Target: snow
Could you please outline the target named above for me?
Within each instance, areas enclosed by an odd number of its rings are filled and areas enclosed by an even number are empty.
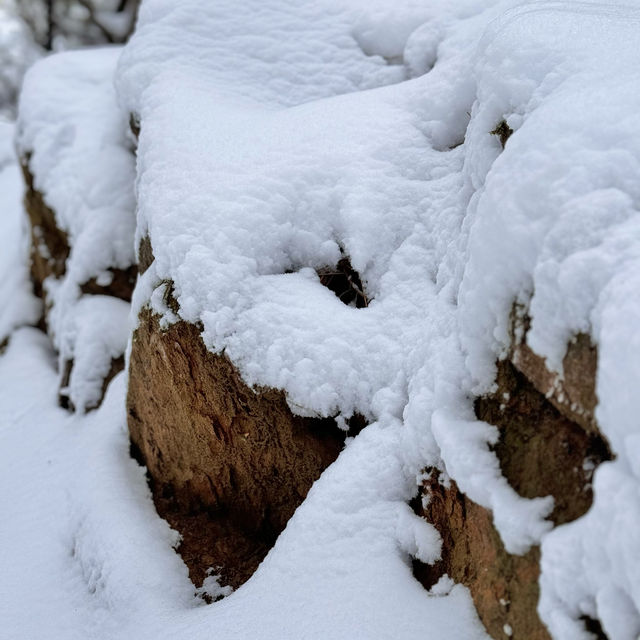
[[[551,523],[544,520],[553,509],[553,498],[549,496],[527,500],[520,497],[501,474],[498,460],[488,447],[498,442],[499,436],[497,428],[482,422],[460,420],[439,409],[432,416],[431,428],[442,457],[446,462],[447,473],[458,481],[460,490],[474,502],[491,510],[494,523],[500,533],[506,549],[511,554],[524,554],[532,544],[539,544],[541,537],[551,529]]]
[[[20,155],[28,159],[29,167],[34,175],[36,188],[44,194],[46,203],[54,211],[59,228],[68,233],[73,252],[67,267],[70,277],[78,283],[83,283],[112,267],[127,269],[134,261],[132,241],[135,219],[135,202],[133,188],[135,161],[127,135],[127,116],[117,108],[112,82],[113,71],[121,50],[117,47],[69,52],[46,58],[28,71],[21,96],[17,143]]]
[[[27,224],[21,205],[23,187],[20,169],[16,159],[13,144],[14,128],[12,124],[0,121],[0,192],[1,196],[0,213],[0,300],[5,301],[0,310],[0,345],[7,340],[14,329],[22,325],[36,323],[40,317],[41,305],[31,292],[28,268],[28,237]]]
[[[123,356],[129,334],[128,305],[120,300],[93,295],[81,296],[80,287],[94,277],[99,284],[109,283],[112,269],[126,269],[134,263],[135,207],[134,187],[135,175],[135,159],[127,133],[128,119],[117,107],[113,82],[114,68],[121,51],[118,47],[69,52],[46,58],[28,71],[21,94],[17,141],[19,152],[34,177],[34,187],[42,194],[47,205],[54,211],[57,227],[67,233],[71,248],[64,277],[57,281],[50,278],[45,284],[48,305],[47,324],[59,354],[62,372],[66,362],[74,360],[74,367],[68,390],[72,404],[81,411],[95,406],[101,397],[103,376],[109,371],[112,358]]]
[[[200,606],[170,545],[176,538],[154,514],[141,472],[127,457],[122,375],[111,385],[105,406],[90,417],[69,417],[52,407],[53,370],[41,337],[27,329],[17,332],[0,364],[0,406],[9,407],[1,435],[15,481],[4,500],[19,494],[56,529],[53,536],[28,528],[34,514],[14,510],[4,526],[16,549],[5,559],[11,603],[25,586],[19,571],[51,563],[71,598],[40,603],[42,618],[12,607],[11,624],[36,636],[55,605],[60,637],[129,637],[135,635],[243,638],[418,638],[484,638],[465,588],[443,580],[428,595],[411,576],[410,558],[433,562],[441,553],[438,534],[407,507],[426,467],[438,467],[475,501],[491,510],[507,550],[522,554],[533,544],[542,544],[540,613],[555,639],[587,639],[581,616],[597,617],[610,638],[624,640],[640,633],[640,578],[637,570],[640,475],[639,368],[640,181],[638,9],[620,3],[495,1],[377,2],[145,0],[137,32],[121,54],[117,49],[54,56],[28,74],[21,103],[18,145],[73,246],[65,280],[48,285],[55,346],[63,359],[73,354],[79,364],[69,384],[80,406],[90,406],[106,363],[123,349],[129,333],[126,302],[79,296],[78,286],[112,267],[132,264],[134,243],[149,235],[156,259],[135,287],[133,318],[146,303],[170,322],[201,322],[206,346],[231,358],[249,384],[281,388],[295,413],[347,419],[358,411],[371,421],[318,481],[250,582],[212,607]],[[579,332],[589,333],[598,349],[596,418],[617,459],[599,466],[594,475],[594,505],[586,517],[550,530],[551,498],[523,499],[505,482],[492,449],[497,430],[474,419],[473,397],[492,388],[496,362],[509,348],[509,318],[516,301],[532,316],[528,344],[560,375],[567,342]],[[366,309],[347,306],[321,284],[316,269],[333,266],[346,254],[372,300]],[[129,113],[141,124],[135,168],[126,133]],[[165,305],[167,282],[173,282],[180,317]],[[493,131],[503,120],[513,131],[504,148]],[[54,471],[41,458],[47,448],[59,463]],[[28,443],[21,437],[26,426],[35,430]],[[39,493],[44,482],[54,497]]]

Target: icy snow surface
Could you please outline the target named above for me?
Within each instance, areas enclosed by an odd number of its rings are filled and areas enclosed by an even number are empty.
[[[640,11],[619,2],[415,1],[144,1],[138,31],[121,56],[115,80],[122,111],[101,105],[86,144],[116,140],[123,150],[127,112],[139,119],[137,240],[149,234],[156,259],[137,285],[134,312],[148,302],[171,322],[160,293],[173,280],[183,320],[203,323],[206,346],[229,355],[249,383],[285,389],[290,406],[300,414],[347,417],[358,411],[372,421],[320,478],[254,577],[230,597],[208,608],[193,601],[185,570],[167,548],[170,532],[153,514],[140,471],[126,458],[122,377],[113,384],[105,407],[89,419],[69,418],[50,407],[51,371],[41,372],[45,346],[32,330],[18,332],[0,366],[2,402],[10,408],[0,453],[25,446],[12,490],[49,515],[58,533],[15,539],[35,515],[12,514],[7,536],[18,545],[7,566],[36,539],[43,557],[26,558],[37,569],[51,553],[71,599],[60,598],[61,624],[105,637],[126,637],[135,623],[136,635],[241,638],[483,638],[465,589],[445,583],[429,597],[411,577],[409,558],[436,559],[439,537],[406,506],[425,466],[441,467],[478,503],[491,508],[507,549],[516,553],[542,542],[541,614],[556,639],[587,639],[580,616],[596,616],[612,639],[636,639],[640,630],[640,540],[636,534],[640,518],[640,398],[633,387],[640,378],[639,316],[640,78]],[[474,420],[472,398],[493,384],[496,359],[507,349],[509,314],[515,300],[528,306],[532,321],[529,343],[559,373],[567,341],[577,332],[589,332],[598,347],[597,419],[618,458],[595,471],[595,505],[586,517],[549,532],[550,499],[524,500],[507,487],[491,448],[496,429]],[[20,130],[21,149],[35,150],[32,166],[63,227],[80,239],[90,223],[68,194],[84,193],[86,162],[69,168],[69,189],[57,190],[58,150],[73,147],[62,119],[43,109],[22,119],[44,125]],[[315,269],[335,265],[344,253],[362,277],[372,303],[365,310],[345,306],[319,282]],[[78,101],[109,95],[114,54],[98,53],[93,66],[76,53],[65,61],[89,72],[104,55],[94,95],[80,82]],[[24,109],[40,109],[37,92],[52,74],[41,64],[27,79]],[[514,132],[504,148],[491,132],[504,119]],[[78,104],[71,119],[87,124],[87,104]],[[40,624],[14,608],[14,625]],[[97,263],[81,260],[77,269],[96,275]],[[58,472],[44,465],[49,450],[57,454]],[[57,494],[40,506],[42,484]],[[36,431],[29,446],[21,437],[27,427]],[[61,75],[61,57],[46,62]]]
[[[100,400],[103,379],[110,369],[111,359],[123,355],[127,343],[129,305],[117,299],[103,296],[81,296],[80,286],[95,277],[99,285],[111,279],[110,268],[126,269],[134,262],[135,206],[134,190],[135,160],[127,134],[128,118],[117,108],[112,74],[121,49],[113,47],[98,50],[70,52],[47,58],[31,69],[26,76],[20,102],[17,142],[20,154],[34,177],[34,184],[56,216],[57,226],[68,234],[71,251],[63,278],[45,283],[48,302],[52,305],[46,320],[58,352],[62,372],[66,361],[74,360],[74,367],[67,391],[75,407],[80,410],[93,406]]]

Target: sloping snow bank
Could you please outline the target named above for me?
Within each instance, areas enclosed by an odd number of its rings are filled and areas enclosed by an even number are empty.
[[[121,300],[99,295],[81,296],[81,286],[93,278],[100,285],[108,286],[113,278],[112,269],[127,269],[134,263],[135,205],[134,191],[135,160],[127,133],[127,116],[117,108],[113,86],[113,73],[121,49],[113,47],[99,50],[69,52],[50,57],[35,65],[27,74],[20,102],[17,143],[22,160],[27,163],[34,178],[34,185],[55,214],[57,226],[68,235],[71,250],[63,279],[45,282],[48,305],[47,322],[63,371],[67,362],[74,362],[67,392],[75,408],[81,410],[96,405],[102,395],[102,381],[109,371],[112,359],[123,355],[127,342],[129,305]]]

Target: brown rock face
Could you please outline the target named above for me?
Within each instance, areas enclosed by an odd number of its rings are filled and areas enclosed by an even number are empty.
[[[427,587],[432,586],[444,574],[469,588],[478,614],[489,634],[496,639],[506,639],[505,629],[510,630],[516,640],[551,640],[535,612],[538,599],[539,551],[536,547],[523,556],[515,556],[506,552],[499,535],[493,525],[491,512],[474,503],[461,493],[453,480],[447,488],[440,483],[438,475],[435,471],[430,478],[423,483],[423,494],[430,497],[427,506],[418,510],[428,521],[433,523],[441,534],[443,541],[442,559],[433,566],[414,564],[415,576]]]
[[[50,276],[59,278],[64,275],[66,268],[66,261],[70,252],[67,234],[57,226],[54,213],[46,204],[41,193],[35,189],[33,178],[28,166],[28,157],[22,162],[22,166],[26,187],[25,196],[25,208],[30,222],[31,238],[30,260],[31,266],[31,277],[33,282],[35,295],[44,299],[43,284],[44,280]]]
[[[526,343],[526,334],[529,330],[530,320],[522,311],[517,308],[513,311],[512,352],[510,358],[515,367],[522,372],[540,393],[544,394],[561,413],[588,431],[598,432],[594,414],[597,403],[597,398],[595,389],[597,365],[597,352],[588,335],[579,333],[569,342],[563,362],[564,377],[547,369],[544,359],[534,353]]]
[[[142,274],[147,270],[152,263],[154,259],[150,236],[144,236],[141,240],[138,247],[138,265],[139,273]]]
[[[265,389],[255,391],[246,386],[233,366],[225,357],[206,351],[197,326],[180,321],[163,332],[155,315],[143,309],[133,339],[129,373],[128,418],[133,453],[147,466],[157,511],[184,536],[179,550],[196,585],[201,584],[209,567],[215,567],[225,583],[237,587],[251,576],[313,483],[341,451],[345,435],[336,428],[334,421],[303,418],[292,415],[281,392]]]
[[[606,441],[600,436],[592,419],[596,395],[589,396],[585,390],[594,389],[595,365],[591,358],[598,358],[589,343],[580,338],[569,349],[565,362],[565,396],[547,398],[540,388],[551,394],[542,382],[551,379],[551,373],[543,374],[538,368],[545,365],[535,354],[520,359],[516,366],[507,360],[498,363],[497,390],[494,394],[477,399],[475,405],[477,418],[499,427],[500,439],[495,448],[504,476],[519,494],[528,498],[550,495],[554,496],[555,506],[550,518],[556,526],[574,520],[588,511],[592,501],[591,480],[595,466],[611,457]],[[549,640],[548,632],[537,615],[539,563],[539,548],[534,548],[522,557],[507,553],[493,524],[490,512],[474,503],[458,490],[454,482],[444,487],[435,471],[424,483],[422,493],[428,505],[416,504],[416,510],[436,526],[444,539],[442,560],[432,567],[416,566],[416,576],[428,587],[445,573],[470,589],[477,611],[492,638],[506,638],[509,631],[516,640]],[[578,397],[582,402],[581,407],[591,407],[591,413],[575,410]],[[570,389],[573,394],[571,404],[565,401]],[[515,353],[527,354],[519,344]]]

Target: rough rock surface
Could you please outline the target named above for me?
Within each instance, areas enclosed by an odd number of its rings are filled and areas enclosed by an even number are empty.
[[[599,435],[593,418],[596,353],[588,340],[579,338],[567,348],[564,388],[559,386],[557,377],[547,371],[542,361],[522,342],[515,345],[513,360],[498,361],[497,389],[493,394],[477,399],[475,405],[477,418],[499,427],[500,439],[495,448],[504,476],[519,494],[526,498],[553,495],[555,503],[550,518],[555,525],[571,522],[587,512],[592,502],[591,479],[597,465],[611,457],[606,441]],[[436,526],[443,538],[442,560],[432,567],[416,565],[416,576],[429,588],[444,574],[469,587],[479,615],[490,635],[495,638],[511,637],[529,640],[548,640],[549,634],[537,615],[539,563],[539,548],[533,548],[522,557],[507,553],[493,524],[490,511],[474,503],[461,493],[454,482],[444,480],[434,470],[423,484],[421,498],[415,505],[417,511]]]
[[[337,456],[343,446],[345,433],[338,430],[334,421],[295,417],[288,408],[283,392],[266,389],[254,390],[246,386],[228,358],[207,351],[197,326],[181,321],[163,331],[156,316],[149,309],[143,309],[133,339],[129,373],[128,418],[133,454],[147,466],[157,511],[183,536],[180,551],[195,585],[201,584],[209,568],[221,576],[222,583],[237,587],[251,576],[313,483]]]

